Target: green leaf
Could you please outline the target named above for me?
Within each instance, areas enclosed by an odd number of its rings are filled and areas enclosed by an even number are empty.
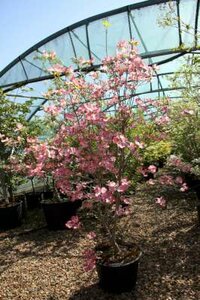
[[[103,27],[104,26],[107,30],[111,25],[111,23],[106,19],[102,20]]]

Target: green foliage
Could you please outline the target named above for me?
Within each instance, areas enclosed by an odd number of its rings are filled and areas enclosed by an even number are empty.
[[[155,164],[157,163],[166,161],[167,157],[171,154],[172,148],[171,142],[169,141],[158,141],[150,143],[150,145],[146,147],[144,154],[144,162],[147,164]]]
[[[192,160],[191,165],[192,165],[191,172],[194,176],[195,174],[195,177],[200,178],[200,158],[199,158]]]
[[[107,30],[111,25],[111,23],[106,19],[102,20],[103,27],[104,26]]]
[[[173,150],[176,154],[181,155],[182,159],[186,161],[186,162],[190,162],[195,159],[200,157],[200,109],[195,101],[183,102],[185,101],[180,101],[172,105],[171,110],[170,118],[171,118],[170,130],[170,134],[173,146]]]
[[[198,42],[200,36],[200,32],[189,23],[185,22],[184,18],[179,17],[177,9],[177,5],[176,1],[171,1],[171,0],[160,7],[161,13],[158,19],[157,20],[158,25],[165,28],[166,27],[174,28],[175,32],[179,27],[181,34],[186,33],[187,35],[192,37],[192,41],[189,45],[188,41],[186,46],[183,42],[179,47],[178,45],[178,50],[182,50],[191,51],[194,46],[198,48],[200,47],[195,45],[195,38]]]
[[[23,104],[12,101],[11,102],[1,90],[0,93],[0,193],[4,199],[12,198],[12,193],[15,188],[22,180],[20,176],[15,174],[12,169],[11,157],[15,157],[20,156],[26,144],[27,137],[34,136],[41,134],[40,124],[35,121],[27,122],[26,117],[27,113],[29,112],[32,101],[27,101]]]
[[[169,131],[173,149],[173,153],[179,156],[184,161],[189,163],[193,166],[194,172],[198,173],[199,166],[194,163],[200,156],[200,108],[199,104],[200,94],[200,82],[199,78],[200,68],[200,61],[198,52],[190,53],[194,46],[199,50],[199,45],[195,45],[195,40],[199,41],[200,32],[184,20],[177,15],[176,2],[170,1],[164,7],[163,12],[160,16],[158,21],[159,25],[166,27],[177,27],[178,22],[180,24],[181,32],[192,37],[190,45],[187,41],[187,46],[183,44],[178,47],[179,51],[186,50],[188,53],[182,59],[181,67],[173,75],[167,78],[171,81],[171,87],[177,89],[181,88],[179,94],[181,98],[170,106],[170,115],[171,123],[168,129]]]
[[[184,88],[181,92],[181,97],[186,101],[184,102],[192,101],[191,105],[194,102],[199,103],[200,95],[200,82],[199,78],[200,68],[200,58],[196,56],[188,55],[186,58],[182,59],[182,65],[177,72],[173,73],[175,74],[170,78],[171,80],[171,87],[174,88],[180,88],[184,87]]]

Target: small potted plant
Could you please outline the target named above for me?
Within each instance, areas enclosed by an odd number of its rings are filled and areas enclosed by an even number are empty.
[[[50,230],[57,230],[66,229],[65,224],[76,212],[81,203],[80,201],[70,201],[62,191],[58,189],[58,177],[62,176],[62,174],[58,175],[60,171],[60,167],[63,163],[63,162],[57,147],[54,144],[54,139],[49,139],[45,141],[42,141],[38,138],[28,139],[28,142],[21,160],[21,167],[25,175],[29,177],[34,177],[44,181],[48,181],[48,191],[42,197],[41,205],[46,219],[47,225]],[[56,173],[58,176],[57,178]]]

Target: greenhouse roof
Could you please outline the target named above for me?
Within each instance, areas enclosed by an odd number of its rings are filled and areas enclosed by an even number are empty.
[[[34,59],[44,51],[55,51],[57,55],[66,66],[72,65],[76,70],[79,67],[70,59],[73,57],[83,57],[87,59],[94,58],[94,62],[91,68],[97,68],[101,63],[102,58],[107,55],[114,55],[117,41],[134,39],[139,41],[139,52],[149,65],[155,64],[159,65],[159,69],[155,74],[153,82],[145,85],[137,91],[137,95],[144,95],[148,94],[148,97],[158,97],[163,96],[178,97],[178,90],[169,87],[169,78],[178,68],[182,62],[182,57],[189,54],[197,55],[200,53],[198,50],[199,38],[197,34],[200,26],[199,9],[200,11],[200,0],[149,0],[130,5],[89,18],[67,27],[55,33],[36,44],[18,57],[0,72],[0,86],[10,99],[22,102],[30,98],[34,100],[31,113],[28,116],[28,120],[37,113],[46,100],[43,94],[47,89],[49,82],[53,75],[47,73],[44,68],[41,60]],[[174,21],[173,26],[163,26],[159,25],[159,21],[166,12],[166,5],[167,3],[174,8]],[[103,20],[107,20],[110,25],[107,30],[103,24]],[[185,24],[189,24],[192,29],[192,33],[185,29]],[[27,89],[20,89],[25,86],[32,90]]]

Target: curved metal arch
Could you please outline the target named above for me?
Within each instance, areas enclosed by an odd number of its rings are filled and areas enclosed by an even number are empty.
[[[93,54],[93,49],[90,45],[92,35],[90,35],[88,30],[90,25],[92,26],[93,22],[119,15],[125,13],[126,20],[125,21],[128,29],[127,34],[129,31],[129,38],[132,39],[134,30],[139,38],[144,52],[140,52],[141,58],[148,59],[149,64],[153,64],[153,58],[157,58],[155,62],[159,65],[167,64],[179,57],[198,49],[197,36],[197,32],[199,24],[199,16],[200,0],[192,0],[196,5],[196,10],[194,14],[195,22],[194,42],[195,40],[194,46],[189,49],[177,48],[182,45],[182,33],[180,29],[180,22],[178,17],[177,24],[177,28],[176,32],[177,38],[177,47],[175,50],[170,43],[168,49],[154,49],[153,51],[149,51],[148,46],[143,39],[145,37],[140,34],[140,29],[135,22],[134,17],[135,10],[139,10],[147,7],[163,5],[171,1],[176,5],[177,14],[180,18],[180,5],[182,0],[149,0],[123,7],[88,18],[74,24],[66,27],[42,40],[30,48],[14,60],[0,72],[0,82],[2,77],[9,75],[16,65],[20,65],[21,72],[21,77],[12,82],[6,82],[3,84],[0,83],[0,88],[3,88],[4,92],[9,92],[25,85],[53,78],[53,75],[44,73],[42,67],[37,65],[32,58],[26,57],[36,52],[37,51],[41,53],[42,47],[55,40],[63,35],[63,38],[69,37],[67,47],[71,47],[75,57],[77,56],[76,49],[73,41],[76,34],[76,30],[84,26],[85,35],[84,46],[90,59]],[[41,105],[47,101],[39,97],[35,97],[33,98],[42,100],[30,114],[27,118],[30,119],[39,111]],[[159,93],[161,92],[164,94],[167,89],[162,87],[162,83],[160,80],[159,74],[157,74],[157,79],[159,88],[154,90]],[[31,72],[39,69],[41,72],[40,76],[34,76],[28,72],[28,66],[32,66]],[[89,68],[88,71],[98,68],[100,64],[96,63]],[[173,72],[176,70],[168,70]],[[152,90],[148,91],[152,93]]]
[[[17,84],[19,82],[15,82],[5,85],[0,85],[1,88],[13,85],[16,85],[11,89],[14,89],[18,87],[33,81],[30,81],[26,72],[25,68],[23,64],[23,59],[24,59],[30,54],[46,44],[47,43],[66,33],[71,32],[75,29],[76,29],[84,25],[87,27],[88,25],[89,24],[95,21],[99,20],[112,16],[125,12],[130,13],[130,11],[137,9],[142,9],[142,8],[154,5],[164,4],[172,0],[148,0],[150,1],[145,1],[126,6],[100,14],[96,15],[75,23],[62,29],[42,40],[31,47],[15,59],[3,69],[0,73],[0,78],[4,75],[14,66],[18,63],[20,63],[24,71],[26,78],[27,79]],[[42,78],[42,80],[48,79],[47,78],[47,77]],[[130,34],[130,38],[132,38],[131,33]],[[48,77],[49,80],[52,77]],[[86,30],[86,35],[87,33],[87,29]]]

